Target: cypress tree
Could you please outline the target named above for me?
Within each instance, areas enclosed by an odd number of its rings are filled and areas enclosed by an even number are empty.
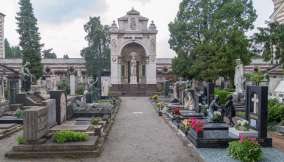
[[[25,62],[30,62],[31,64],[30,70],[36,79],[38,79],[42,76],[43,68],[42,64],[41,63],[41,49],[43,45],[41,44],[40,43],[40,33],[37,31],[39,30],[37,26],[37,20],[34,15],[33,9],[30,0],[20,0],[19,3],[20,6],[20,10],[17,14],[16,20],[17,20],[18,27],[17,31],[19,34],[20,43],[19,44],[22,50],[23,58],[23,64],[27,63]]]

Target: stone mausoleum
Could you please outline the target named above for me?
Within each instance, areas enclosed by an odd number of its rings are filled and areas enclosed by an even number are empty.
[[[158,32],[155,25],[153,21],[148,25],[149,19],[140,15],[139,11],[132,9],[124,16],[118,19],[118,24],[114,21],[112,25],[110,30],[111,34],[111,75],[112,93],[119,96],[128,95],[140,95],[142,96],[152,94],[156,89],[157,80],[156,73],[156,36]]]

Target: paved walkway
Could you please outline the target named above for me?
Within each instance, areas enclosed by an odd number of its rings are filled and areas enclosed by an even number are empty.
[[[178,138],[174,131],[168,126],[164,122],[155,112],[147,98],[128,97],[126,98],[122,98],[121,108],[107,140],[102,155],[96,159],[72,160],[64,160],[60,159],[56,160],[40,160],[42,162],[75,162],[79,161],[82,162],[194,162],[189,155],[189,151]],[[0,142],[0,149],[1,153],[0,162],[11,162],[11,160],[4,160],[3,157],[4,151],[10,149],[15,140],[15,136]],[[37,160],[28,160],[25,162],[36,162]],[[22,162],[26,161],[20,160]]]

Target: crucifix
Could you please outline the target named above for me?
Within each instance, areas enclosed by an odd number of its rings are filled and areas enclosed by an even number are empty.
[[[257,114],[258,104],[259,100],[257,94],[254,94],[252,100],[251,100],[253,103],[253,113]]]

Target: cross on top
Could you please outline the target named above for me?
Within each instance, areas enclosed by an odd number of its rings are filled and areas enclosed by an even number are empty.
[[[253,113],[257,114],[255,113],[257,113],[258,105],[259,100],[257,94],[254,94],[252,100],[251,100],[253,103]]]

